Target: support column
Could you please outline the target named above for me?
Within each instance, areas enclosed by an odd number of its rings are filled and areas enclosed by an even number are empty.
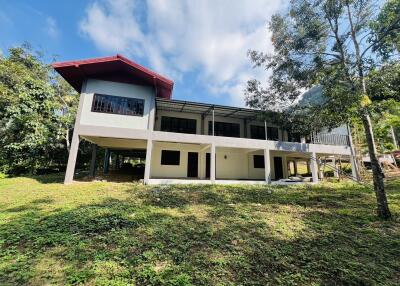
[[[351,129],[349,124],[347,125],[349,144],[351,153],[350,158],[350,160],[352,168],[352,175],[355,180],[357,181],[361,180],[360,179],[359,173],[360,174],[356,159],[356,151],[353,144],[352,137]]]
[[[282,158],[282,163],[284,170],[283,168],[284,178],[286,178],[286,180],[289,176],[288,168],[288,164],[286,155],[283,155]]]
[[[117,171],[120,167],[120,157],[119,153],[115,153],[116,156],[115,161],[115,168]]]
[[[153,100],[150,100],[150,108],[148,120],[148,130],[152,131],[154,130],[155,118],[156,116],[155,99],[151,99]]]
[[[200,134],[202,135],[206,135],[205,132],[205,127],[204,129],[205,121],[205,116],[203,113],[201,116],[201,127]]]
[[[339,177],[339,171],[337,167],[336,161],[336,157],[333,157],[332,162],[332,164],[334,168],[333,173],[334,171],[334,177],[337,178]]]
[[[89,175],[94,178],[95,177],[96,167],[97,148],[97,146],[96,144],[92,144],[92,156],[90,166]]]
[[[80,142],[79,136],[76,131],[74,131],[70,149],[69,155],[66,172],[64,182],[64,184],[67,184],[72,183],[73,180],[76,163],[77,156],[79,145],[79,140]]]
[[[216,148],[214,142],[211,146],[210,163],[210,179],[212,183],[215,183],[216,175]]]
[[[153,141],[150,139],[149,138],[147,142],[146,157],[145,167],[144,178],[144,183],[147,184],[149,183],[150,176],[151,170],[151,161],[152,157]]]
[[[109,172],[110,155],[110,152],[108,148],[106,148],[105,151],[103,167],[103,173],[106,174]]]
[[[264,149],[264,160],[265,176],[265,180],[267,184],[271,184],[271,176],[270,153],[269,149]]]
[[[318,172],[319,178],[320,180],[324,179],[324,168],[323,170],[322,165],[319,159],[317,166],[318,168]],[[326,164],[326,162],[323,163]]]
[[[390,131],[394,146],[395,146],[395,150],[398,150],[398,146],[396,138],[394,131],[393,126],[390,126]]]
[[[215,117],[214,106],[212,109],[212,136],[216,135],[215,134]]]
[[[293,160],[294,171],[294,175],[297,176],[298,175],[297,164],[297,160]]]
[[[312,182],[314,183],[318,183],[318,170],[317,157],[315,152],[313,152],[312,154],[311,152],[311,157],[310,164],[312,176]]]
[[[357,164],[355,158],[355,156],[350,156],[350,161],[351,165],[352,175],[353,180],[359,181],[357,170]]]

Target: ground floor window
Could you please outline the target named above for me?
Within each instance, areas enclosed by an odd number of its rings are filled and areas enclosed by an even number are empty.
[[[162,150],[161,159],[161,165],[180,165],[180,151],[164,150]]]
[[[264,157],[263,155],[255,155],[253,156],[254,168],[265,168],[265,164]]]

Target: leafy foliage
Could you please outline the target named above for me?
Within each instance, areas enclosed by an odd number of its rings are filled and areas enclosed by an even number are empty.
[[[363,115],[366,107],[372,108],[369,103],[392,99],[398,101],[399,67],[395,60],[380,68],[383,57],[376,52],[382,44],[382,39],[389,41],[388,34],[394,36],[398,35],[400,26],[397,22],[400,18],[392,9],[398,1],[389,1],[380,12],[374,1],[343,1],[291,0],[289,12],[273,15],[269,27],[272,32],[271,40],[274,46],[274,54],[267,54],[256,51],[249,51],[249,55],[255,66],[261,66],[272,71],[268,88],[263,87],[260,81],[254,80],[249,81],[246,91],[248,105],[265,110],[283,110],[282,123],[289,130],[306,134],[326,128],[331,129]],[[310,104],[297,104],[305,90],[321,85],[324,101]],[[367,85],[367,93],[363,92],[359,73],[368,74]],[[394,54],[388,54],[384,59],[393,59]]]
[[[151,187],[135,184],[88,182],[65,186],[58,183],[62,180],[62,174],[29,178],[8,178],[0,181],[0,285],[7,285],[153,285],[377,285],[398,285],[398,276],[400,248],[400,227],[398,219],[400,212],[400,181],[388,183],[388,195],[393,207],[394,221],[381,222],[374,214],[374,196],[370,189],[349,183],[325,183],[320,185],[266,186],[204,186],[198,185]]]
[[[55,76],[50,67],[43,63],[39,54],[34,54],[28,45],[9,49],[9,56],[0,58],[0,140],[0,171],[15,174],[26,172],[35,173],[38,169],[65,164],[68,151],[66,147],[70,139],[68,135],[73,123],[78,98],[73,90],[59,77]]]
[[[282,110],[286,121],[294,123],[289,130],[293,132],[300,132],[305,135],[322,131],[323,127],[330,129],[355,119],[362,122],[373,174],[373,180],[377,199],[378,215],[389,219],[390,213],[385,194],[383,181],[384,175],[378,159],[371,119],[371,114],[377,111],[381,101],[392,100],[398,101],[397,74],[391,79],[380,67],[388,61],[396,61],[399,55],[389,52],[388,45],[396,41],[400,31],[400,13],[392,13],[392,7],[397,11],[398,0],[387,2],[381,10],[378,3],[372,0],[291,0],[288,11],[274,15],[270,23],[274,52],[270,55],[250,50],[249,55],[256,66],[262,66],[272,71],[268,88],[263,88],[258,80],[249,80],[246,92],[248,105],[266,110],[273,108]],[[316,86],[322,87],[324,100],[305,107],[295,102],[300,100],[303,91]],[[371,82],[378,83],[373,74],[378,74],[394,84],[380,87],[381,94],[374,95],[375,90],[368,86],[368,75]]]

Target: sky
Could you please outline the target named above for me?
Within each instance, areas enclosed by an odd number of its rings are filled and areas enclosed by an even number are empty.
[[[35,50],[39,50],[45,53],[50,61],[54,56],[59,61],[73,60],[121,54],[173,80],[174,84],[173,98],[183,100],[238,106],[245,106],[244,91],[248,79],[256,78],[265,82],[269,73],[262,68],[254,69],[247,55],[247,51],[251,49],[267,52],[273,51],[270,39],[270,33],[267,28],[271,15],[285,8],[285,0],[254,0],[250,1],[228,0],[114,0],[34,0],[0,0],[0,53],[7,54],[8,48],[28,41]]]

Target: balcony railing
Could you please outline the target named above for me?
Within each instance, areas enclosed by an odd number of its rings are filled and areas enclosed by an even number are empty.
[[[313,136],[312,137],[312,143],[316,144],[335,145],[340,145],[349,146],[349,139],[348,135],[336,134],[330,134],[320,133]]]

